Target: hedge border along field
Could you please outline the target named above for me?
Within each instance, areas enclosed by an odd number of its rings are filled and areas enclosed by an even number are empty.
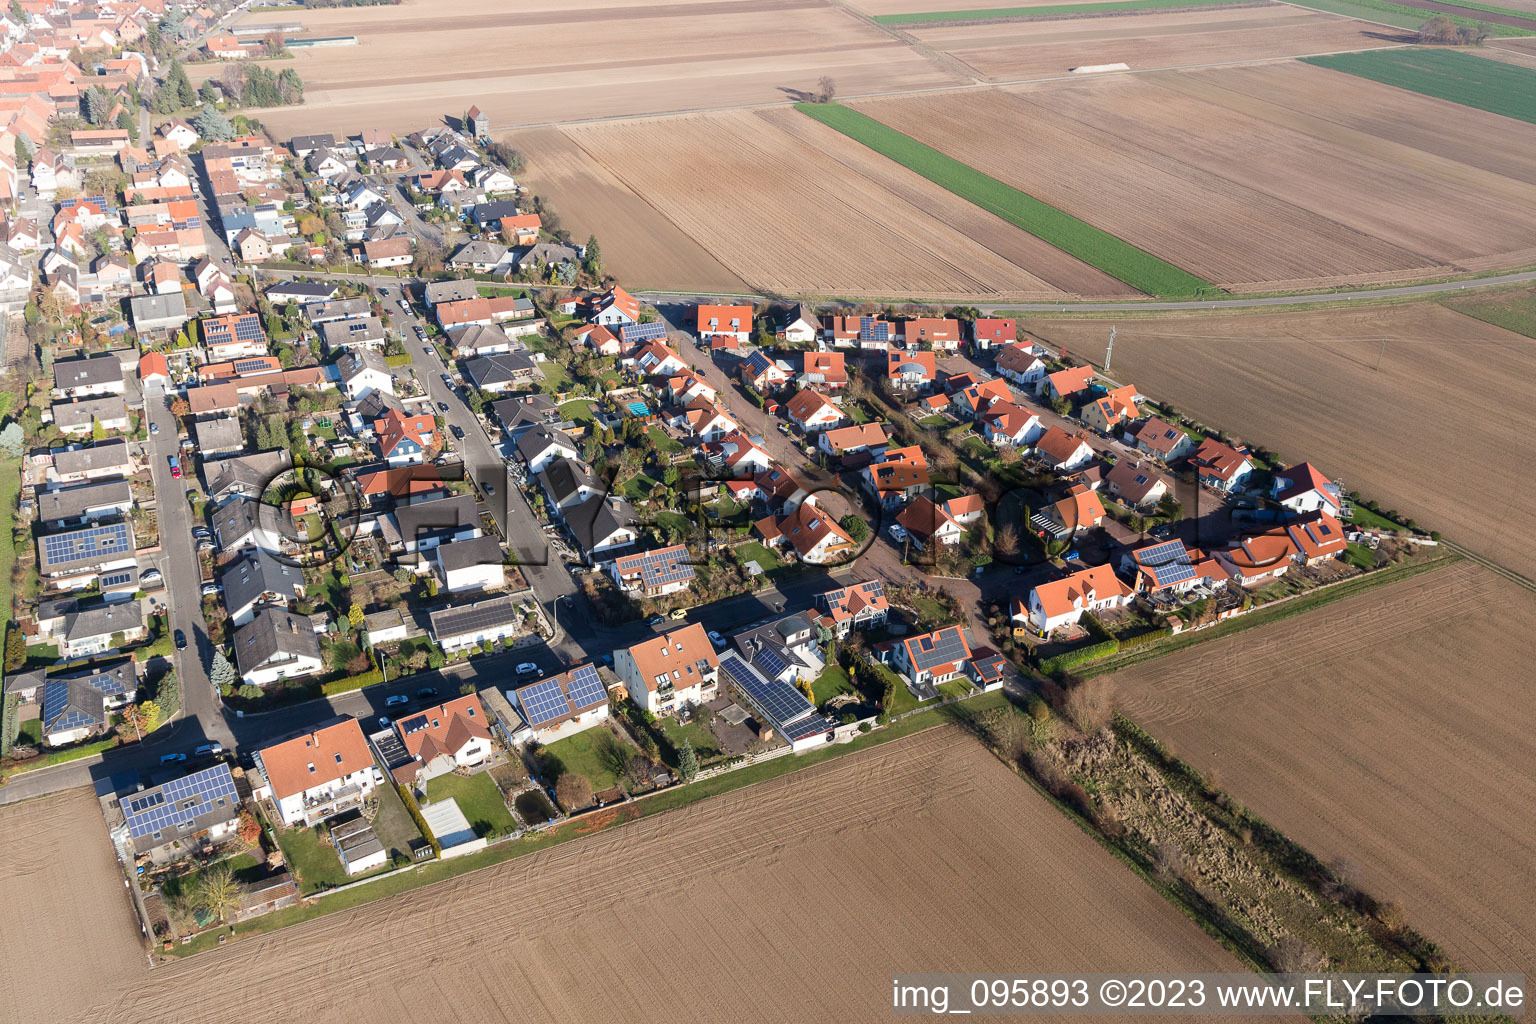
[[[1498,24],[1482,22],[1473,17],[1470,9],[1467,16],[1412,7],[1383,0],[1285,0],[1294,6],[1333,13],[1361,20],[1389,25],[1414,31],[1431,17],[1444,17],[1461,26],[1485,26],[1494,37],[1523,37],[1536,35],[1536,31]],[[1517,16],[1519,12],[1509,11]]]
[[[1220,292],[1216,286],[1125,241],[1007,185],[864,114],[842,105],[799,103],[796,109],[904,166],[962,198],[1031,233],[1067,253],[1148,294],[1161,297],[1189,297]]]
[[[1410,49],[1366,52],[1302,58],[1305,62],[1410,91],[1530,123],[1536,124],[1536,71],[1451,50]]]
[[[1018,7],[908,13],[872,16],[872,21],[886,25],[938,23],[961,21],[1020,20],[1064,17],[1082,14],[1109,13],[1128,11],[1191,8],[1246,3],[1250,0],[1107,0],[1101,3],[1078,3],[1033,7]]]

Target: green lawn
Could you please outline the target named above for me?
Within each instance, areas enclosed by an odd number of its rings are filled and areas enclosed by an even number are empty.
[[[814,702],[819,706],[835,696],[846,693],[852,693],[855,689],[847,672],[835,663],[828,665],[812,684]]]
[[[581,423],[589,423],[593,421],[594,417],[592,413],[592,402],[584,399],[577,399],[565,403],[559,406],[559,413],[563,419]]]
[[[658,719],[661,729],[670,741],[674,749],[679,748],[685,740],[691,743],[701,764],[713,758],[718,758],[723,753],[717,740],[711,730],[696,719],[692,720],[687,723],[680,723],[668,716]],[[664,760],[672,767],[676,768],[676,757],[664,751]]]
[[[632,503],[637,503],[649,498],[651,491],[657,486],[658,482],[642,472],[638,472],[623,483],[619,489],[623,497]]]
[[[942,696],[953,698],[962,697],[969,694],[974,688],[968,679],[961,677],[939,684],[936,688]]]
[[[797,109],[918,173],[942,187],[1143,292],[1160,296],[1191,296],[1217,292],[1213,285],[1111,234],[997,180],[870,117],[842,105],[800,103]]]
[[[850,401],[842,408],[845,413],[855,425],[861,425],[869,422],[871,418],[861,405],[855,402]]]
[[[42,742],[42,727],[40,719],[32,719],[19,723],[17,743],[34,747],[40,747]]]
[[[1383,0],[1291,0],[1295,5],[1416,31],[1427,19],[1425,10]],[[1519,36],[1532,35],[1531,31],[1505,25],[1487,24],[1493,36]],[[1468,17],[1432,12],[1428,12],[1436,16],[1448,17],[1458,25],[1481,25],[1470,12]],[[1511,10],[1507,12],[1525,18],[1525,13]],[[1458,2],[1455,6],[1467,6]]]
[[[653,448],[657,451],[666,454],[683,451],[683,444],[669,436],[658,426],[651,426],[647,431],[647,435]]]
[[[916,421],[918,426],[931,429],[945,428],[953,424],[946,416],[935,414],[923,418]]]
[[[290,869],[298,880],[301,891],[307,894],[323,889],[343,885],[351,880],[334,849],[323,842],[315,828],[295,827],[277,830],[278,842]]]
[[[1362,505],[1352,503],[1352,513],[1347,521],[1364,528],[1378,529],[1396,532],[1403,531],[1403,527]]]
[[[423,838],[397,790],[392,784],[375,789],[380,807],[373,823],[374,830],[392,860],[398,854],[409,860],[413,855],[413,842]]]
[[[633,753],[632,749],[620,741],[607,728],[594,727],[550,744],[544,748],[543,757],[553,770],[556,761],[561,768],[551,773],[557,778],[559,774],[569,771],[586,777],[595,791],[600,792],[617,784],[624,761]]]
[[[1442,49],[1397,49],[1303,58],[1308,63],[1536,125],[1536,71],[1454,50]]]
[[[1083,3],[1030,7],[1014,7],[909,13],[873,16],[872,20],[880,24],[928,23],[952,21],[1017,19],[1028,18],[1058,18],[1082,14],[1094,14],[1117,11],[1208,6],[1236,3],[1243,0],[1108,0],[1102,3]]]
[[[755,541],[750,541],[735,548],[736,555],[743,564],[755,561],[765,574],[769,573],[783,566],[783,560],[779,558],[777,554]]]
[[[1366,545],[1355,543],[1348,543],[1342,559],[1348,564],[1364,570],[1369,570],[1375,567],[1375,553]]]
[[[428,801],[452,798],[478,835],[494,837],[511,833],[517,827],[499,789],[489,774],[482,772],[468,777],[451,774],[442,775],[429,781],[426,786]]]

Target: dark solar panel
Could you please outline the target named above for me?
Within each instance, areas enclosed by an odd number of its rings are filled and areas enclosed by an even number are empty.
[[[789,684],[766,679],[734,653],[729,653],[720,658],[720,666],[754,705],[782,731],[786,731],[786,726],[814,713],[814,707],[801,692]]]
[[[569,686],[569,702],[574,708],[587,707],[604,702],[607,698],[607,692],[595,667],[591,665],[584,665],[572,670]]]
[[[45,559],[51,565],[91,557],[115,555],[133,551],[132,535],[127,524],[118,523],[48,536],[43,539]]]
[[[959,627],[949,627],[929,636],[918,638],[913,651],[914,660],[918,669],[923,670],[961,660],[967,655],[967,649]]]
[[[756,654],[755,662],[770,678],[778,676],[789,668],[788,666],[775,650],[770,647],[765,647]]]
[[[626,342],[636,342],[663,339],[667,336],[666,327],[664,321],[654,321],[646,323],[621,326],[621,338]]]
[[[1138,551],[1136,557],[1143,565],[1156,566],[1183,560],[1187,560],[1187,553],[1182,541],[1174,540],[1155,545]]]
[[[1197,571],[1193,566],[1186,564],[1171,564],[1156,569],[1156,577],[1159,584],[1165,586],[1184,582],[1198,575]]]
[[[228,808],[232,817],[240,799],[228,766],[221,764],[160,786],[156,794],[143,794],[131,801],[125,816],[132,837],[139,838],[151,835],[169,827],[190,824],[199,816],[221,806]]]
[[[517,692],[518,699],[531,725],[536,727],[555,720],[569,713],[571,708],[561,688],[558,676],[525,687]]]

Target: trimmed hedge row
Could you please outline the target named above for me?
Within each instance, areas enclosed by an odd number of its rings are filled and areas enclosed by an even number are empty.
[[[408,787],[403,784],[397,784],[398,793],[407,810],[421,834],[431,845],[438,859],[442,858],[443,850],[439,841],[428,825],[413,794]]]
[[[383,682],[383,672],[376,668],[359,674],[342,678],[323,684],[322,691],[324,695],[329,696],[352,691]]]
[[[1086,662],[1112,656],[1121,648],[1118,640],[1110,639],[1087,645],[1041,660],[1038,666],[1041,672],[1048,675],[1055,675]]]

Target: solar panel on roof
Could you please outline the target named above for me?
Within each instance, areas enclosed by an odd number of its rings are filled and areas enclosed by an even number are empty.
[[[221,806],[229,808],[232,817],[239,800],[233,779],[227,765],[222,764],[161,785],[157,793],[140,795],[131,801],[125,816],[132,838],[143,838],[170,827],[190,824],[199,816]]]
[[[574,708],[587,707],[604,702],[607,697],[607,692],[595,667],[591,665],[583,665],[573,670],[568,687],[569,693],[569,702]]]
[[[914,654],[917,669],[922,670],[962,660],[967,655],[967,647],[958,627],[950,627],[928,637],[917,638],[923,642]]]
[[[667,336],[665,323],[661,321],[654,321],[645,323],[621,326],[621,338],[627,342],[633,342],[663,339]]]
[[[569,713],[571,708],[560,686],[558,677],[541,681],[517,691],[518,700],[531,725],[537,727],[557,719]]]
[[[1184,564],[1173,564],[1168,566],[1157,568],[1156,577],[1159,584],[1164,586],[1177,584],[1193,578],[1198,575],[1197,570],[1192,565]]]
[[[757,653],[755,661],[771,678],[776,677],[787,670],[788,666],[775,650],[770,647],[765,647]]]
[[[1158,544],[1138,551],[1135,555],[1142,565],[1157,566],[1188,559],[1187,553],[1182,541],[1175,540]]]
[[[133,581],[133,572],[120,572],[102,576],[100,580],[100,586],[104,589],[122,585]]]
[[[43,539],[45,560],[52,565],[84,558],[121,554],[133,551],[133,540],[127,524],[117,523],[48,536]]]
[[[885,342],[890,340],[889,324],[864,315],[860,320],[860,329],[859,336],[861,341],[878,341]]]

